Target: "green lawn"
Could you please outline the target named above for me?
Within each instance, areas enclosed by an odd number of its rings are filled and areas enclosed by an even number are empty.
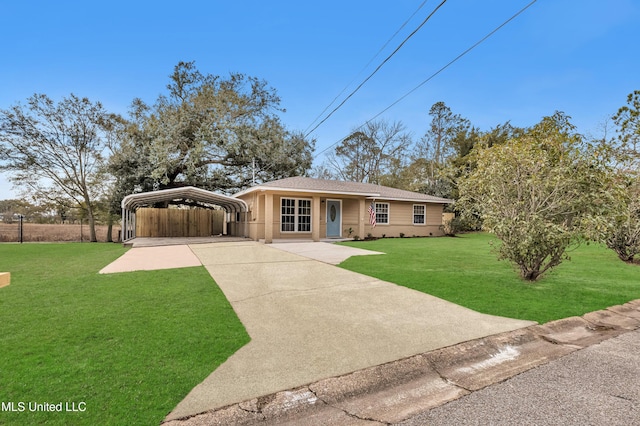
[[[206,377],[220,364],[250,339],[223,294],[203,267],[103,275],[96,272],[125,252],[124,248],[115,244],[72,244],[0,244],[0,271],[11,271],[11,285],[0,290],[0,346],[2,353],[0,361],[0,402],[26,405],[23,412],[0,411],[0,424],[121,425],[158,424],[192,388]],[[86,409],[82,412],[29,412],[29,403],[57,403]]]
[[[349,242],[345,245],[383,252],[387,255],[353,257],[340,264],[343,268],[372,276],[430,294],[480,312],[507,317],[545,322],[586,313],[640,298],[640,265],[629,265],[618,260],[614,252],[599,245],[582,245],[570,253],[571,258],[533,284],[521,280],[517,272],[508,262],[497,260],[489,245],[490,241],[498,241],[489,234],[468,234],[453,238],[425,238],[383,239],[366,242]]]

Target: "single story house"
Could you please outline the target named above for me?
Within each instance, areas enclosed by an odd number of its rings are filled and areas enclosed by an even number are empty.
[[[292,177],[256,185],[232,196],[241,200],[247,205],[247,211],[237,220],[244,223],[244,231],[249,238],[270,243],[275,239],[309,239],[315,241],[326,238],[366,237],[370,234],[375,237],[397,237],[401,234],[408,236],[443,236],[443,207],[453,200],[373,184],[309,178],[305,177]]]

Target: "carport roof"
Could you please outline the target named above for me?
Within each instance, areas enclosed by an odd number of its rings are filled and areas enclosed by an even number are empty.
[[[122,209],[133,210],[159,202],[188,199],[193,201],[221,206],[226,210],[242,211],[244,212],[248,211],[246,203],[242,200],[191,186],[174,188],[131,194],[123,198],[121,205]]]

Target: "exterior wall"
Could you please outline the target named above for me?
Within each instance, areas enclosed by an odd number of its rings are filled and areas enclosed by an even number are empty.
[[[248,224],[246,221],[247,213],[243,212],[232,212],[227,214],[226,230],[224,234],[232,236],[237,236],[250,237],[250,230]]]
[[[440,236],[445,235],[442,226],[442,218],[443,204],[390,201],[379,200],[376,202],[389,204],[389,224],[384,224],[378,223],[374,229],[366,218],[365,232],[370,234],[374,237],[398,237],[402,232],[406,237],[419,236]],[[425,224],[413,224],[413,205],[425,205]],[[360,236],[362,239],[368,235]]]
[[[340,200],[342,204],[342,222],[341,231],[343,239],[356,236],[364,238],[369,234],[375,237],[398,237],[402,232],[406,237],[417,236],[437,236],[444,235],[442,227],[442,215],[443,205],[439,204],[393,201],[389,201],[389,224],[378,224],[374,229],[369,223],[368,214],[366,210],[370,202],[366,200],[363,214],[360,218],[360,205],[363,197],[291,192],[280,192],[272,194],[273,239],[313,239],[316,226],[319,239],[327,238],[327,200]],[[281,227],[281,198],[306,199],[311,201],[312,223],[310,232],[282,232]],[[244,194],[241,198],[249,205],[248,236],[255,240],[265,239],[266,234],[265,230],[266,204],[266,192]],[[414,204],[425,205],[425,224],[413,225],[413,208]],[[319,211],[319,218],[313,217],[313,211]],[[364,229],[364,235],[360,235],[360,229]],[[314,205],[319,202],[319,209]],[[382,199],[376,202],[387,202]]]
[[[264,214],[265,204],[265,198],[264,194],[251,193],[239,198],[246,202],[249,208],[247,227],[247,236],[256,241],[265,238]]]
[[[359,213],[358,214],[359,204],[359,199],[353,198],[347,198],[336,196],[328,196],[330,197],[321,196],[320,223],[320,238],[327,238],[327,201],[341,201],[341,238],[347,238],[352,237],[358,233]]]
[[[313,196],[309,194],[294,193],[284,194],[273,194],[273,239],[312,239],[313,227],[313,221],[309,232],[285,232],[281,231],[281,202],[282,198],[310,200],[312,205],[311,208],[313,212]],[[321,212],[321,219],[322,217],[322,210]]]
[[[358,234],[359,218],[359,199],[344,199],[342,205],[342,237],[347,238],[352,237]],[[367,218],[363,218],[364,221],[368,220]]]

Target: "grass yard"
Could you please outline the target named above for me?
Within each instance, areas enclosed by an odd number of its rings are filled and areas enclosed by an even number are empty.
[[[586,313],[640,298],[640,265],[631,265],[620,262],[614,252],[599,245],[582,245],[570,253],[571,261],[566,261],[535,283],[528,283],[521,279],[512,265],[506,261],[498,261],[489,244],[497,239],[487,234],[468,234],[453,238],[430,238],[382,239],[366,242],[348,242],[344,245],[388,253],[386,255],[351,257],[341,264],[343,268],[375,277],[433,295],[480,312],[513,318],[537,321],[541,323]]]
[[[47,224],[23,223],[23,242],[88,242],[90,238],[90,232],[89,227],[86,223],[82,226],[79,224]],[[19,224],[15,222],[10,224],[0,222],[0,242],[19,242]],[[107,242],[107,230],[109,228],[105,225],[96,225],[96,235],[99,242]],[[112,232],[113,240],[117,238],[120,225],[114,225]]]
[[[125,252],[124,248],[116,244],[0,244],[0,272],[11,271],[11,285],[0,289],[0,346],[2,353],[0,364],[0,402],[13,402],[16,410],[22,402],[25,409],[21,412],[9,412],[6,404],[0,412],[0,424],[119,425],[158,424],[188,392],[238,349],[249,341],[249,337],[223,294],[203,267],[102,275],[96,272]],[[73,412],[30,412],[29,403],[67,404],[86,410]]]

